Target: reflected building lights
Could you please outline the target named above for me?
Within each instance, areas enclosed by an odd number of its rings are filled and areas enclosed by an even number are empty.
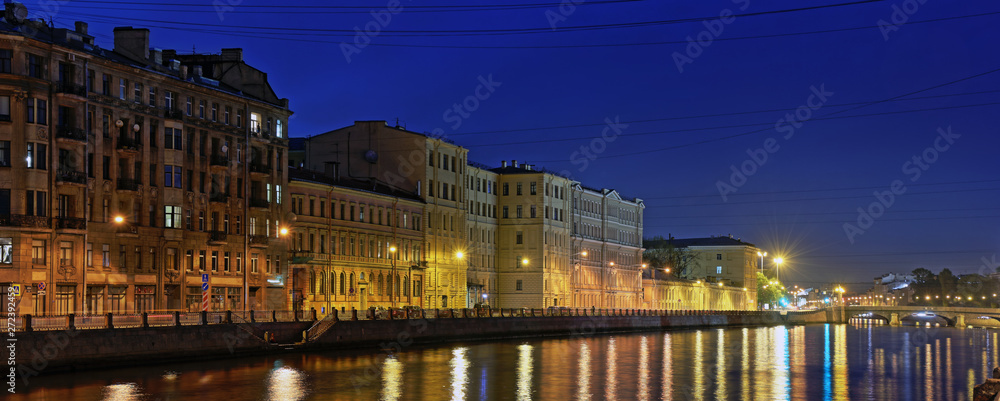
[[[385,358],[382,368],[382,387],[380,400],[385,401],[391,401],[398,400],[402,394],[402,380],[403,364],[397,360],[395,356],[390,356]]]
[[[616,376],[616,341],[615,337],[610,337],[608,341],[607,362],[606,387],[605,399],[610,400],[615,400],[617,391],[616,388],[617,381]]]
[[[823,377],[823,387],[824,401],[828,401],[832,400],[832,367],[831,346],[832,348],[830,333],[830,325],[825,323],[824,332],[824,354]]]
[[[306,393],[303,375],[295,369],[288,367],[281,367],[271,371],[268,381],[268,400],[281,401],[292,401],[304,399]]]
[[[649,378],[648,354],[649,350],[647,337],[643,336],[640,340],[640,345],[638,373],[638,392],[637,396],[639,400],[649,400],[649,388],[648,384]]]
[[[931,344],[925,344],[923,373],[924,375],[924,400],[930,401],[934,399],[933,367],[932,363],[933,361],[932,348]]]
[[[663,341],[663,351],[662,362],[663,366],[662,371],[662,399],[665,401],[672,401],[672,358],[671,351],[672,343],[670,334],[664,334]]]
[[[846,329],[846,325],[837,325],[835,328],[835,339],[834,343],[835,347],[834,358],[834,401],[849,400],[849,395],[848,372]]]
[[[451,388],[452,400],[465,400],[465,395],[467,390],[469,379],[469,373],[468,369],[470,364],[467,358],[468,347],[460,347],[452,350],[452,358],[449,363],[451,370]],[[519,367],[519,383],[520,381],[520,365]]]
[[[717,329],[716,362],[716,385],[715,400],[723,400],[727,399],[726,388],[726,377],[725,352],[726,348],[725,341],[725,329]]]
[[[792,344],[791,353],[792,379],[791,388],[793,392],[792,399],[806,399],[807,378],[805,368],[806,364],[805,335],[805,327],[801,326],[795,326],[791,332]]]
[[[749,329],[745,327],[741,330],[742,334],[741,366],[741,394],[743,400],[750,400],[750,359],[749,336]]]
[[[788,332],[785,326],[772,327],[771,346],[774,352],[773,357],[774,376],[773,380],[772,395],[772,400],[788,400],[790,395],[790,382],[789,378],[790,370],[788,350]]]
[[[517,400],[531,400],[533,363],[533,346],[527,344],[523,344],[518,347],[517,383]]]
[[[703,367],[704,369],[703,350],[703,339],[702,330],[697,330],[695,334],[695,341],[694,370],[694,397],[697,401],[703,399],[704,390]]]
[[[114,384],[104,387],[103,393],[103,401],[137,401],[141,399],[138,385],[134,383],[121,383],[119,384]]]
[[[591,360],[591,353],[589,347],[586,342],[581,342],[580,355],[578,366],[579,375],[578,380],[578,386],[577,399],[581,401],[588,401],[591,399],[590,388],[590,378],[591,374],[590,370]]]

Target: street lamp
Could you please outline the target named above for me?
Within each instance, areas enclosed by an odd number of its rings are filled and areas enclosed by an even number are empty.
[[[767,252],[763,252],[763,253],[758,251],[757,254],[760,258],[760,264],[759,266],[762,273],[764,269],[763,260],[764,257],[767,256]]]
[[[782,257],[776,257],[775,259],[774,257],[774,262],[776,265],[775,278],[780,281],[780,276],[779,274],[780,270],[780,266],[783,262],[784,261]]]
[[[392,273],[389,279],[390,285],[390,289],[389,293],[391,304],[394,308],[396,305],[396,297],[394,296],[394,292],[395,288],[392,288],[395,279],[396,273],[395,264],[397,247],[391,245],[389,249],[390,255],[390,260]]]

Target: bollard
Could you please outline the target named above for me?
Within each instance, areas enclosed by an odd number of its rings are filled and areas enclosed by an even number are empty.
[[[351,320],[353,321],[357,321],[358,319],[358,312],[356,309],[352,307],[352,315]]]
[[[250,322],[255,322],[255,312],[254,310],[250,310]]]
[[[175,328],[176,327],[180,327],[181,325],[180,312],[178,311],[174,311]],[[111,319],[110,316],[111,314],[109,313],[108,323],[110,324]]]
[[[75,314],[72,313],[67,315],[67,326],[69,330],[75,330]]]
[[[271,316],[271,320],[272,322],[276,322],[278,321],[276,317],[276,310],[272,310]]]
[[[312,317],[312,321],[316,321],[317,319],[317,313],[315,309],[312,309],[311,312]],[[334,309],[332,310],[336,313],[336,309]],[[336,314],[334,315],[336,316]]]
[[[113,313],[107,313],[106,316],[106,328],[109,329],[113,329]]]
[[[331,311],[332,319],[336,321],[339,321],[338,312],[339,311],[334,308]],[[314,309],[313,311],[313,318],[315,322],[316,313]]]
[[[29,332],[33,331],[32,324],[32,316],[31,314],[27,314],[23,316],[23,320],[24,330]]]
[[[225,319],[225,323],[228,324],[232,324],[233,322],[232,316],[232,312],[231,310],[227,310],[226,312]]]
[[[207,319],[207,311],[201,311],[200,314],[201,325],[206,325],[208,324]]]
[[[142,328],[148,328],[148,313],[144,312],[141,315]]]

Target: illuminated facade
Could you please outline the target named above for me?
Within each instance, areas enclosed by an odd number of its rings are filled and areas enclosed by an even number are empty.
[[[243,62],[242,49],[223,49],[222,54],[185,54],[150,48],[147,29],[115,28],[113,50],[97,47],[84,22],[78,22],[75,29],[55,29],[34,21],[5,21],[0,48],[0,283],[23,284],[20,313],[46,314],[87,313],[128,313],[155,310],[201,310],[203,273],[209,275],[210,310],[283,309],[288,304],[282,276],[285,250],[273,241],[284,212],[282,194],[287,178],[284,166],[289,109],[287,99],[278,98],[267,83],[266,75]]]

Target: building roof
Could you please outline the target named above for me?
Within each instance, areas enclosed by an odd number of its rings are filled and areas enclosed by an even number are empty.
[[[680,248],[695,246],[746,246],[755,247],[753,243],[744,242],[739,239],[733,238],[730,236],[721,236],[717,237],[697,238],[672,238],[668,239],[648,240],[643,240],[643,247],[649,249],[664,246],[672,245],[673,247]]]
[[[439,136],[429,132],[422,133],[409,130],[402,126],[398,125],[394,126],[390,125],[384,120],[357,120],[351,125],[337,128],[306,138],[307,142],[310,139],[337,131],[357,126],[360,123],[381,123],[385,125],[385,127],[406,133],[420,136],[432,139],[436,139],[454,145],[464,148],[460,145],[458,145],[452,140],[443,135]]]
[[[422,198],[416,194],[394,188],[385,183],[375,180],[360,180],[344,178],[335,178],[320,172],[299,168],[289,168],[289,182],[297,181],[312,182],[337,187],[357,190],[404,199],[411,200],[422,203],[424,202]]]

